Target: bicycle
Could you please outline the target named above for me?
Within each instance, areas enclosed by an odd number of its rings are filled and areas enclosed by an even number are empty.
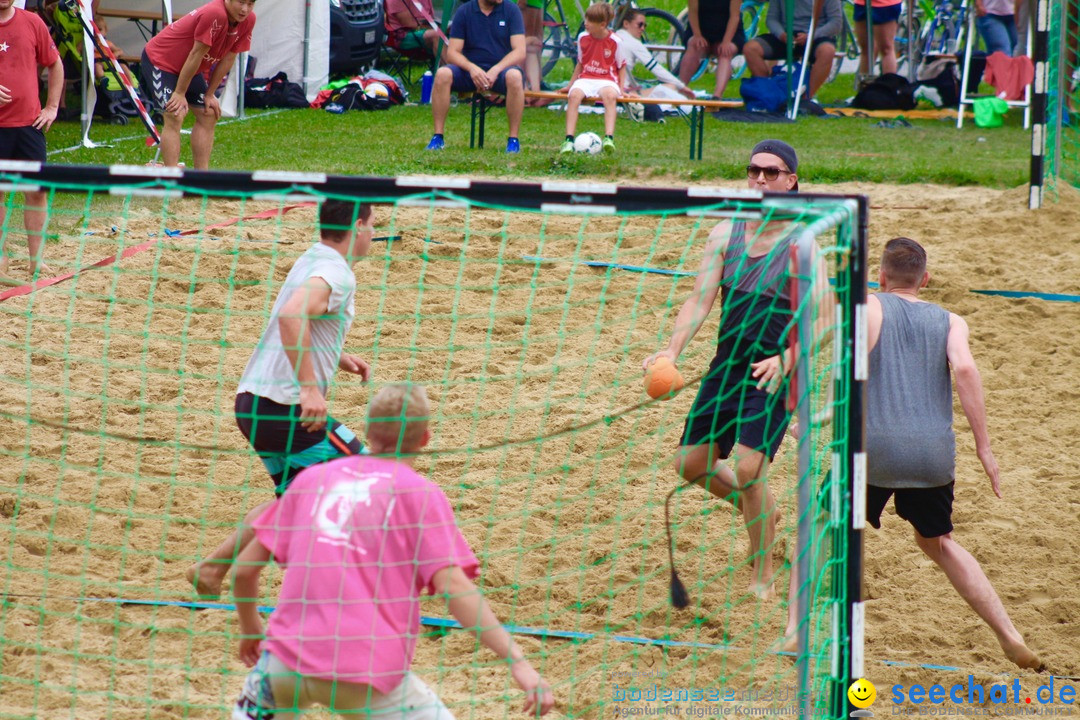
[[[615,7],[615,30],[619,27],[626,11],[632,8],[640,10],[646,18],[647,29],[641,40],[662,64],[676,72],[688,38],[688,32],[674,15],[662,9],[646,7],[641,9],[631,0],[616,0]],[[543,44],[541,54],[541,76],[546,78],[563,58],[576,62],[577,56],[576,38],[584,31],[584,9],[579,0],[573,0],[580,20],[576,31],[571,35],[569,23],[561,0],[547,0],[544,7],[543,30]]]
[[[920,30],[918,45],[920,57],[935,55],[955,55],[958,49],[963,47],[968,8],[968,0],[959,0],[959,6],[954,5],[954,0],[937,0],[933,5],[931,14]]]

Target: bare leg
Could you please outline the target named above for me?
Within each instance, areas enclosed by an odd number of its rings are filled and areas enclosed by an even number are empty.
[[[8,275],[8,258],[4,251],[5,242],[7,235],[7,231],[4,225],[6,218],[6,193],[0,193],[0,283],[9,284],[15,284],[19,283]]]
[[[736,465],[736,476],[745,524],[749,538],[752,575],[749,590],[762,599],[770,599],[774,594],[773,586],[772,551],[776,528],[775,498],[768,488],[767,477],[768,462],[764,454],[740,444],[735,447]]]
[[[506,107],[509,137],[518,137],[524,106],[524,82],[521,72],[514,70],[510,70],[505,74],[506,90]]]
[[[865,75],[869,73],[870,59],[867,53],[867,23],[864,21],[854,21],[855,35],[859,48],[859,73]],[[875,33],[874,44],[875,51],[878,48],[876,35]]]
[[[989,626],[996,636],[1007,658],[1019,667],[1038,670],[1042,668],[1042,663],[1034,652],[1029,649],[1010,619],[999,598],[977,560],[951,537],[951,533],[935,538],[925,538],[915,531],[915,539],[920,549],[943,570],[953,586],[967,603]]]
[[[198,595],[203,597],[216,598],[220,596],[222,583],[236,557],[245,546],[253,540],[254,533],[250,526],[274,501],[267,501],[254,508],[244,517],[242,526],[233,531],[210,555],[190,566],[184,575],[195,588]]]
[[[686,49],[681,60],[679,71],[679,79],[687,86],[698,68],[704,55],[702,51],[694,44]]]
[[[798,633],[799,619],[797,615],[797,602],[800,579],[798,575],[797,566],[798,559],[793,549],[791,560],[791,569],[789,582],[787,623],[780,649],[786,652],[798,652]]]
[[[814,61],[810,73],[809,90],[808,99],[812,99],[823,84],[826,82],[831,71],[832,64],[835,57],[835,47],[829,43],[823,43],[819,45],[814,53]]]
[[[729,502],[738,509],[736,480],[733,472],[717,458],[717,451],[714,445],[707,444],[696,446],[682,446],[677,456],[675,469],[685,480],[701,487],[717,498]]]
[[[604,117],[604,126],[606,135],[613,136],[614,134],[617,116],[617,106],[618,92],[606,86],[600,92],[600,96],[605,110]]]
[[[717,55],[717,62],[714,95],[717,99],[722,98],[732,74],[732,59]]]
[[[451,89],[453,76],[449,67],[444,65],[437,70],[434,80],[431,99],[434,129],[434,134],[440,134],[444,132],[445,121],[449,110]]]
[[[768,77],[771,73],[768,62],[764,58],[764,49],[761,43],[756,40],[750,40],[744,44],[744,56],[748,68],[754,77]]]
[[[177,117],[174,113],[165,112],[164,117],[164,125],[161,135],[161,141],[160,145],[162,162],[165,166],[172,167],[178,166],[180,150],[180,135],[184,118]]]
[[[566,112],[566,135],[575,135],[579,111],[579,106],[585,94],[580,90],[572,90],[568,97]]]
[[[196,121],[191,136],[191,142],[194,167],[198,170],[209,170],[209,162],[214,143],[215,128],[217,120],[213,114],[202,108],[194,109]]]
[[[25,197],[24,218],[29,254],[29,262],[31,277],[36,279],[47,277],[52,273],[52,269],[44,263],[44,229],[47,216],[47,192],[26,192]]]
[[[891,22],[882,25],[874,26],[874,47],[881,60],[881,69],[883,73],[896,73],[898,64],[895,43],[895,37],[898,23]]]

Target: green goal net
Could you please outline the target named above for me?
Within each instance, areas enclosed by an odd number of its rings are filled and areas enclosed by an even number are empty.
[[[484,182],[450,178],[371,178],[22,165],[0,164],[5,213],[2,234],[11,276],[28,282],[23,217],[26,189],[47,193],[46,260],[54,276],[0,289],[0,718],[228,718],[247,671],[235,656],[238,632],[228,580],[220,601],[196,597],[184,573],[235,528],[249,509],[274,497],[267,472],[236,427],[232,406],[239,377],[258,340],[287,271],[316,238],[317,203],[328,196],[374,204],[377,239],[356,269],[355,320],[344,347],[372,363],[372,380],[339,372],[328,394],[330,413],[362,436],[367,400],[384,384],[406,381],[427,385],[434,436],[415,468],[442,488],[480,564],[479,587],[535,667],[552,683],[561,717],[776,713],[847,717],[846,686],[861,667],[860,544],[858,458],[862,448],[859,308],[865,292],[865,199],[822,195],[765,196],[742,190]],[[748,328],[765,316],[784,317],[782,336],[750,340],[790,352],[787,376],[763,413],[795,419],[794,427],[772,426],[779,447],[763,482],[775,500],[775,513],[747,519],[744,508],[682,481],[674,468],[686,418],[704,381],[719,372],[737,395],[757,383],[742,362],[715,356],[722,314],[738,312]],[[518,717],[523,699],[502,662],[454,623],[444,598],[426,598],[413,668],[459,718]],[[720,222],[744,227],[747,250],[732,267],[743,294],[719,299],[677,362],[687,386],[673,397],[651,398],[643,391],[642,360],[666,345],[693,290],[708,238]],[[669,600],[669,526],[672,555],[690,599],[682,610]],[[268,613],[276,602],[282,573],[273,565],[263,572],[260,603]],[[772,593],[748,591],[766,554],[772,563]],[[714,431],[737,436],[760,417],[748,410]],[[783,274],[756,278],[762,253]],[[785,637],[791,605],[798,631]]]
[[[1064,187],[1080,188],[1080,0],[1040,0],[1033,8],[1033,19],[1036,29],[1034,56],[1036,63],[1036,93],[1045,90],[1045,121],[1039,110],[1034,128],[1032,161],[1033,207],[1037,207],[1044,187],[1052,199],[1058,199]]]

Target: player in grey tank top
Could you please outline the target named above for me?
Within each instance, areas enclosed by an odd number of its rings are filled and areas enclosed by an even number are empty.
[[[1001,497],[999,469],[991,449],[981,380],[968,344],[968,326],[962,318],[917,297],[929,281],[924,248],[909,238],[894,238],[885,245],[879,276],[881,291],[869,297],[866,308],[870,377],[868,382],[866,519],[873,527],[880,528],[883,508],[893,498],[897,515],[913,525],[917,546],[940,567],[959,594],[991,628],[1007,658],[1021,668],[1042,669],[1042,662],[1026,645],[977,560],[951,536],[955,445],[952,423],[952,369],[959,398],[974,435],[976,450],[996,496]]]
[[[935,304],[908,301],[889,293],[878,293],[875,297],[880,304],[883,316],[879,340],[869,355],[870,372],[868,385],[867,428],[868,482],[876,487],[893,488],[938,487],[954,480],[955,450],[951,379],[946,353],[950,322],[949,313]]]

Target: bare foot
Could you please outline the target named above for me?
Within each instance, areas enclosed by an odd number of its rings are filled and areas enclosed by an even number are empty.
[[[51,267],[44,263],[38,263],[36,269],[31,266],[31,278],[39,280],[53,277],[57,274]]]
[[[1039,673],[1045,670],[1045,666],[1034,652],[1029,649],[1023,641],[1011,643],[1001,643],[1003,649],[1007,658],[1012,662],[1021,668],[1034,670]]]
[[[755,595],[761,600],[770,600],[777,596],[772,582],[766,583],[751,581],[749,588],[749,591]]]
[[[798,634],[796,630],[789,631],[791,632],[786,632],[780,643],[779,648],[780,652],[794,653],[798,653]]]
[[[24,284],[23,282],[9,275],[5,271],[0,270],[0,284],[14,286],[20,286]]]
[[[185,574],[186,579],[194,588],[199,598],[216,599],[220,597],[225,573],[216,569],[220,567],[227,570],[227,565],[213,566],[200,561],[189,567]]]

